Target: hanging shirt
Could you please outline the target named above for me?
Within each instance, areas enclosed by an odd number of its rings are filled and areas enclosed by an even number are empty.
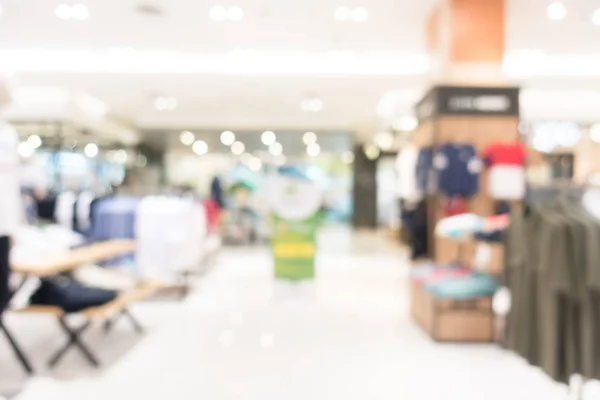
[[[493,199],[502,200],[518,200],[524,198],[526,189],[526,176],[524,167],[526,156],[526,151],[524,146],[520,143],[498,144],[493,144],[486,149],[484,153],[485,160],[489,168],[488,181],[488,188],[489,194]]]
[[[399,198],[412,202],[418,202],[423,196],[417,185],[416,173],[417,163],[419,153],[416,147],[410,145],[403,148],[398,155],[396,162],[396,167],[398,176],[397,193]]]
[[[437,151],[434,157],[433,163],[436,173],[437,189],[438,193],[451,197],[455,196],[468,197],[475,195],[478,191],[479,187],[479,174],[482,168],[482,162],[477,156],[474,147],[467,144],[451,143],[443,146]]]
[[[22,203],[19,180],[20,180],[19,171],[20,161],[17,149],[19,142],[18,134],[10,125],[0,122],[0,188],[2,188],[2,192],[0,196],[0,237],[13,235],[16,230],[24,219],[24,209]]]
[[[419,189],[422,193],[431,193],[434,191],[432,189],[433,179],[431,179],[432,173],[433,151],[432,147],[421,148],[418,156],[416,172],[417,185]]]

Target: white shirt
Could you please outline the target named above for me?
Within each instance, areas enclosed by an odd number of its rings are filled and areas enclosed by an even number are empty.
[[[423,196],[417,185],[416,170],[419,154],[418,148],[411,145],[409,145],[402,148],[396,160],[396,167],[398,175],[397,192],[399,198],[414,202],[420,201]]]
[[[18,153],[18,148],[19,140],[17,132],[10,125],[0,122],[0,229],[0,236],[8,236],[14,234],[19,227],[24,217],[24,212],[20,190],[20,173],[19,175],[20,159]]]

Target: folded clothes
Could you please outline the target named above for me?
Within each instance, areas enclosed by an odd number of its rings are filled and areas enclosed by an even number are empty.
[[[102,306],[116,299],[117,293],[113,291],[87,287],[77,282],[62,276],[43,280],[40,286],[30,299],[30,305],[51,306],[59,307],[67,313],[75,313],[93,307]]]
[[[465,300],[493,296],[499,288],[497,281],[491,276],[479,273],[471,273],[465,276],[453,276],[426,283],[424,285],[424,289],[435,297],[440,299]]]

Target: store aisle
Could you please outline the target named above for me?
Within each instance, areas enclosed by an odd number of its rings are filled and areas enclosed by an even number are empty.
[[[564,400],[567,393],[515,357],[492,345],[436,345],[411,324],[407,314],[407,284],[408,264],[403,253],[390,247],[383,238],[366,235],[355,237],[344,231],[327,232],[322,239],[318,278],[313,284],[291,285],[274,282],[271,276],[269,253],[264,249],[227,249],[222,253],[218,267],[210,273],[186,303],[174,306],[173,313],[163,321],[163,325],[103,374],[56,395],[59,399],[145,399],[276,400],[337,399],[421,399],[497,400],[541,398],[548,400]]]

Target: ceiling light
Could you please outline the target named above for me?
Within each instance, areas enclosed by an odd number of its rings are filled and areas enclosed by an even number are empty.
[[[33,135],[29,137],[27,141],[28,145],[33,149],[37,149],[38,148],[42,145],[42,141],[40,137],[37,135]]]
[[[227,11],[227,17],[232,21],[240,21],[243,19],[244,15],[242,8],[235,6],[234,7],[230,7]]]
[[[351,17],[353,21],[358,22],[363,22],[367,20],[368,16],[368,11],[363,7],[358,7],[360,8],[355,8],[352,12]]]
[[[590,127],[589,134],[591,140],[597,143],[600,143],[600,124],[595,124]]]
[[[25,158],[29,158],[34,154],[35,150],[26,142],[21,142],[18,146],[18,152],[21,157]]]
[[[364,153],[369,160],[373,160],[377,159],[380,155],[380,151],[379,147],[374,144],[368,144],[363,147],[363,149]]]
[[[346,7],[339,7],[335,10],[334,14],[334,18],[339,21],[345,21],[349,19],[351,15],[351,10]]]
[[[177,100],[173,97],[167,96],[158,96],[154,101],[154,106],[157,110],[162,111],[172,111],[178,108],[178,104]]]
[[[225,7],[218,5],[214,5],[210,10],[210,18],[215,21],[220,22],[224,21],[227,19],[228,15],[228,11]]]
[[[394,135],[390,132],[385,131],[383,132],[379,132],[375,137],[375,142],[380,149],[386,151],[390,150],[393,147],[394,143]]]
[[[201,140],[199,140],[193,143],[192,149],[194,153],[200,156],[206,154],[208,151],[208,147],[207,143]]]
[[[258,158],[256,157],[252,157],[248,162],[248,166],[252,171],[257,172],[262,168],[262,161]]]
[[[353,152],[351,151],[346,151],[342,154],[341,158],[343,163],[347,164],[351,164],[354,162],[355,158],[355,156]]]
[[[275,143],[276,141],[276,136],[274,132],[270,131],[266,131],[262,133],[261,139],[263,144],[267,146],[269,146]]]
[[[565,18],[567,14],[567,9],[565,5],[561,2],[559,1],[555,1],[548,6],[547,11],[548,18],[555,21],[561,20]]]
[[[128,156],[126,151],[122,149],[117,151],[114,154],[114,160],[115,162],[120,164],[124,164],[127,162]]]
[[[226,146],[230,146],[234,143],[236,138],[234,133],[231,131],[225,131],[221,133],[220,138],[222,144]]]
[[[89,17],[89,10],[85,5],[81,4],[75,4],[75,5],[71,7],[71,14],[74,19],[81,21],[87,20]]]
[[[398,119],[393,123],[392,127],[394,131],[403,132],[409,132],[414,130],[418,127],[418,123],[419,123],[417,118],[413,116],[406,116]]]
[[[313,132],[306,132],[303,136],[303,143],[308,146],[309,145],[315,143],[317,140],[317,135]]]
[[[269,146],[269,151],[271,155],[277,156],[282,154],[283,152],[283,148],[281,144],[277,142],[275,142]]]
[[[97,156],[99,151],[98,146],[94,143],[90,143],[85,146],[84,151],[85,155],[90,158],[93,158]]]
[[[307,146],[307,154],[312,157],[315,157],[319,155],[321,151],[321,150],[320,146],[316,143],[312,143]]]
[[[235,141],[231,146],[231,150],[234,155],[239,155],[243,154],[245,150],[245,144],[239,141]]]
[[[70,19],[73,16],[71,7],[65,4],[59,4],[55,9],[55,14],[59,19],[66,20]]]
[[[191,146],[195,141],[195,134],[189,131],[183,131],[179,136],[181,143],[187,146]]]
[[[596,25],[600,25],[600,8],[599,8],[595,10],[592,16],[592,22]]]
[[[319,112],[323,110],[324,105],[322,100],[318,98],[310,98],[302,100],[301,105],[301,109],[306,112]]]

